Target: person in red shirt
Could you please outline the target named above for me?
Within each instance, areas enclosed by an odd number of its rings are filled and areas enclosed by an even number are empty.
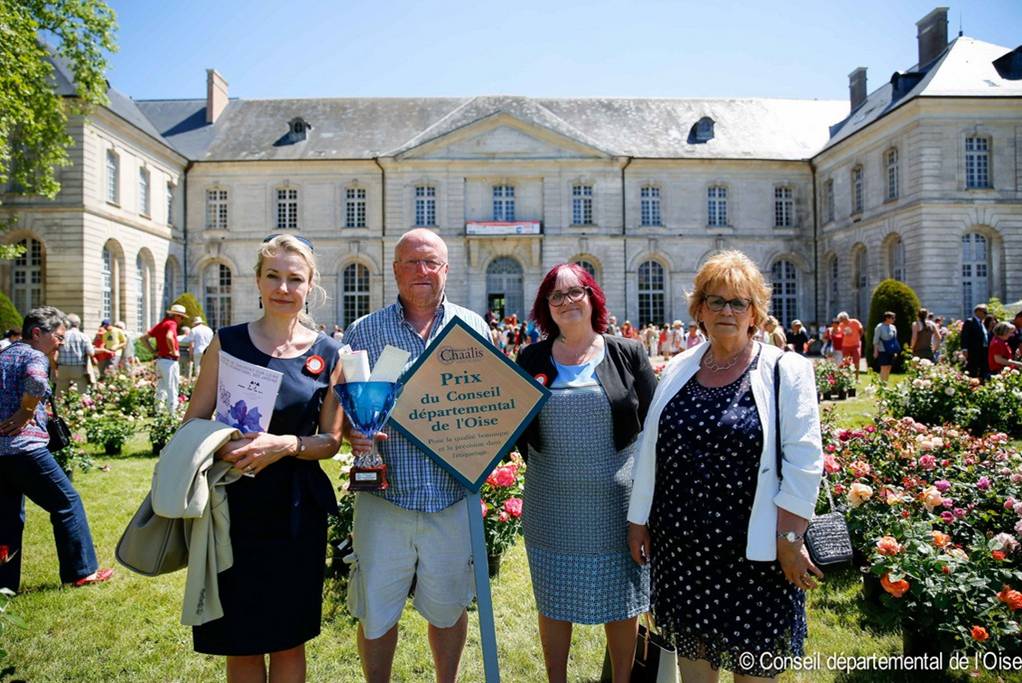
[[[164,319],[149,330],[143,339],[149,348],[157,355],[156,366],[159,376],[156,395],[157,399],[157,406],[164,405],[171,414],[177,408],[180,378],[178,363],[180,355],[178,341],[178,325],[187,315],[186,309],[181,304],[174,304],[166,312]],[[155,348],[150,340],[155,340]]]
[[[840,312],[838,318],[839,324],[843,334],[841,351],[844,359],[850,359],[855,371],[856,380],[859,380],[861,360],[861,343],[863,328],[861,322],[856,319],[852,318],[845,312]]]
[[[990,342],[988,352],[988,363],[991,374],[998,374],[1004,367],[1011,366],[1015,368],[1022,368],[1022,362],[1012,360],[1012,352],[1008,340],[1015,330],[1014,326],[1007,322],[998,322],[993,330],[993,337]]]

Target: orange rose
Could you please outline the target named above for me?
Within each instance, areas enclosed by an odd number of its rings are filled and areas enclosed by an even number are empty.
[[[1005,585],[997,595],[999,600],[1005,603],[1013,611],[1022,608],[1022,592],[1011,589],[1009,586]]]
[[[881,555],[890,556],[896,555],[901,552],[902,547],[893,536],[885,536],[877,541],[876,546],[877,550]]]
[[[1005,552],[1002,550],[992,550],[991,553],[992,558],[997,561],[1003,561],[1005,558]]]
[[[943,548],[950,544],[951,540],[950,535],[935,530],[931,532],[933,544],[938,548]]]
[[[989,639],[989,635],[986,629],[980,626],[975,625],[971,627],[971,634],[972,638],[976,641],[981,642],[985,641]]]
[[[904,579],[900,579],[896,581],[890,581],[890,573],[885,573],[881,579],[881,584],[885,591],[886,591],[895,598],[900,598],[909,590],[910,586],[909,582]]]

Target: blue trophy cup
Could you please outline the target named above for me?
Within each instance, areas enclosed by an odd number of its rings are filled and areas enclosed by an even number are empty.
[[[389,485],[386,478],[387,467],[377,452],[374,437],[384,425],[394,405],[398,392],[399,386],[396,382],[382,381],[353,381],[334,385],[333,388],[344,411],[355,429],[374,440],[369,453],[356,456],[349,478],[349,491],[378,491],[387,489]]]

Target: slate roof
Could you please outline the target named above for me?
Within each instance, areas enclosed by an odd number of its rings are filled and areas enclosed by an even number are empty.
[[[956,37],[932,64],[912,67],[908,72],[896,72],[889,81],[869,95],[864,103],[847,117],[832,127],[830,139],[820,151],[830,148],[885,115],[917,97],[1022,97],[1022,80],[1003,79],[992,63],[1011,49],[968,37]]]

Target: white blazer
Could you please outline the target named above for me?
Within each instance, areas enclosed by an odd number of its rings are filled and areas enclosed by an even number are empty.
[[[812,519],[821,480],[823,460],[815,375],[811,361],[797,354],[784,352],[773,346],[754,341],[760,355],[757,369],[751,373],[750,384],[763,432],[763,444],[760,467],[748,530],[746,558],[756,561],[772,561],[776,559],[777,507],[782,508],[802,518]],[[628,522],[646,524],[654,496],[657,444],[660,416],[665,406],[698,371],[701,359],[710,344],[703,343],[675,357],[669,363],[655,393],[645,421],[641,443],[635,460],[633,485],[628,512]],[[774,367],[782,357],[780,416],[783,463],[783,479],[779,485],[776,469]]]

